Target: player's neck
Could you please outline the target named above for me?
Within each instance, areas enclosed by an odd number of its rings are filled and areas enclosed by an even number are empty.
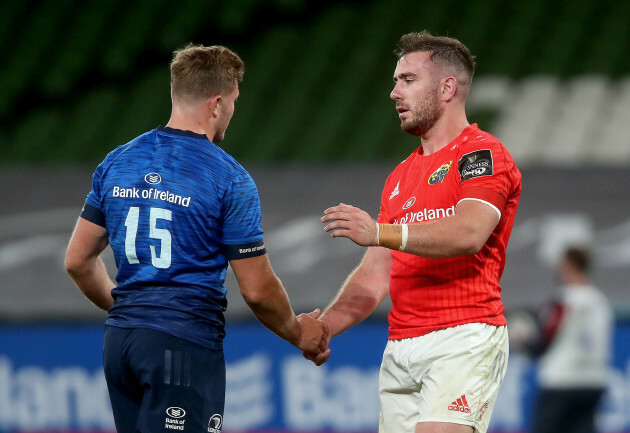
[[[465,113],[461,112],[453,115],[443,114],[429,131],[421,137],[423,154],[425,156],[430,155],[442,149],[450,143],[461,134],[464,129],[470,125],[466,117]]]
[[[184,107],[173,107],[170,118],[166,126],[171,128],[194,132],[194,133],[206,135],[211,142],[214,135],[214,129],[210,122],[205,120],[203,115],[198,111],[187,109]]]

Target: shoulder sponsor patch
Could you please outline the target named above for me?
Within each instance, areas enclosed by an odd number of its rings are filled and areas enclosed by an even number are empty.
[[[470,179],[483,176],[489,176],[493,175],[493,163],[491,150],[487,149],[483,149],[472,152],[465,155],[458,161],[458,169],[461,177],[461,181],[463,182]]]
[[[266,254],[266,250],[265,245],[263,240],[246,244],[236,245],[226,245],[226,250],[225,255],[228,260],[249,258],[261,255]]]

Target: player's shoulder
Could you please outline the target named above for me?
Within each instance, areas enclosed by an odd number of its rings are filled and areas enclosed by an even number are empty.
[[[471,126],[472,127],[470,132],[460,144],[459,148],[463,151],[473,149],[480,149],[484,148],[499,149],[503,150],[505,147],[499,139],[488,132],[478,128],[476,124]]]
[[[220,179],[223,182],[227,184],[231,184],[235,182],[252,182],[253,180],[249,173],[239,161],[220,147],[212,143],[205,150],[210,157],[209,162],[213,167],[211,173],[216,180]]]
[[[192,133],[189,131],[182,131],[160,126],[156,129],[136,139],[139,144],[146,142],[151,143],[157,134],[165,137],[176,146],[181,146],[189,152],[194,152],[195,157],[189,162],[197,166],[205,166],[210,169],[204,172],[216,181],[225,181],[230,182],[232,179],[246,175],[247,173],[243,166],[232,156],[220,147],[200,134]]]
[[[124,158],[127,152],[135,148],[141,140],[146,140],[147,135],[151,133],[151,130],[131,140],[124,144],[119,145],[108,153],[103,160],[99,165],[98,169],[102,170],[106,170],[118,161]]]
[[[247,171],[239,161],[220,147],[212,143],[209,150],[210,150],[214,157],[219,158],[226,167],[235,175],[240,176],[248,173]]]
[[[148,131],[130,140],[123,144],[119,145],[107,154],[105,161],[117,158],[123,155],[127,152],[151,140],[151,136],[154,131],[153,129],[152,131]]]
[[[499,157],[510,164],[513,164],[513,158],[505,146],[497,137],[486,131],[479,129],[475,123],[470,133],[460,142],[457,150],[459,162],[466,157],[475,156],[483,156],[487,158],[491,157],[494,158]]]

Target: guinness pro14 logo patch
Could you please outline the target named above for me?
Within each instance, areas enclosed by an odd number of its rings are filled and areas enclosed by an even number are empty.
[[[483,176],[489,176],[493,175],[493,166],[492,153],[488,148],[483,150],[478,150],[465,155],[458,161],[458,169],[461,177],[461,181],[463,182],[470,179]]]

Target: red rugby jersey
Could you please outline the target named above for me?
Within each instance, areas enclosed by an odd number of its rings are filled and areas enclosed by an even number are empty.
[[[504,267],[506,250],[521,192],[521,174],[510,154],[498,140],[473,124],[466,128],[457,138],[434,154],[423,156],[421,146],[395,169],[387,179],[382,196],[379,223],[420,224],[453,215],[458,202],[465,199],[480,200],[492,206],[501,216],[498,224],[486,243],[477,254],[443,259],[430,259],[392,250],[393,260],[390,282],[390,291],[393,307],[389,315],[389,339],[400,339],[420,336],[435,330],[466,323],[480,322],[498,326],[506,324],[499,283]]]

